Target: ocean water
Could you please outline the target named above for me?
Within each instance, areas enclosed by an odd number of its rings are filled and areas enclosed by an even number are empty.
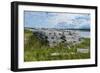
[[[86,38],[90,38],[90,31],[80,31],[79,29],[79,32],[80,36]]]

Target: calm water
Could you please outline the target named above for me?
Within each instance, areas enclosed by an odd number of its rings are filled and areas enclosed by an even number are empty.
[[[90,31],[79,31],[80,36],[86,38],[90,38]]]

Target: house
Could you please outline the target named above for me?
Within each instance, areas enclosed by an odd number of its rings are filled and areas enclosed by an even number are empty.
[[[74,43],[72,44],[80,43],[80,36],[78,31],[76,30],[64,30],[58,29],[60,30],[52,29],[35,29],[37,30],[33,30],[33,34],[34,32],[36,36],[40,39],[46,41],[48,41],[50,47],[56,46],[58,44],[62,42],[65,43]]]
[[[75,44],[80,42],[80,36],[78,32],[79,31],[71,30],[59,30],[51,29],[43,30],[44,29],[40,30],[37,32],[37,37],[38,35],[39,39],[46,40],[49,42],[49,46],[51,47],[55,46],[60,43],[62,42],[65,43],[71,43]]]

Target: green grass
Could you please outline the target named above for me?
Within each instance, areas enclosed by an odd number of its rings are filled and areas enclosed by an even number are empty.
[[[31,61],[43,61],[58,60],[65,60],[80,59],[85,59],[90,58],[90,52],[86,53],[78,53],[77,50],[79,48],[86,48],[90,49],[90,39],[88,38],[84,38],[81,43],[76,45],[72,45],[72,43],[67,43],[68,46],[70,46],[70,50],[67,46],[65,49],[64,45],[66,45],[65,43],[61,43],[58,45],[54,47],[49,47],[47,42],[42,40],[40,40],[30,31],[25,30],[24,33],[24,35],[25,33],[24,38],[28,40],[25,40],[24,49],[24,61],[30,62]],[[59,53],[59,55],[53,55],[55,56],[50,55],[53,53]]]

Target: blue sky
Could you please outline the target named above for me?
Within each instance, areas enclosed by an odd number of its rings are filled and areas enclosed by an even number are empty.
[[[34,11],[36,12],[32,11],[24,11],[24,23],[25,27],[38,28],[65,28],[63,29],[67,28],[65,29],[70,28],[88,28],[89,30],[90,26],[90,14],[82,13],[71,13],[57,12],[42,12]]]

